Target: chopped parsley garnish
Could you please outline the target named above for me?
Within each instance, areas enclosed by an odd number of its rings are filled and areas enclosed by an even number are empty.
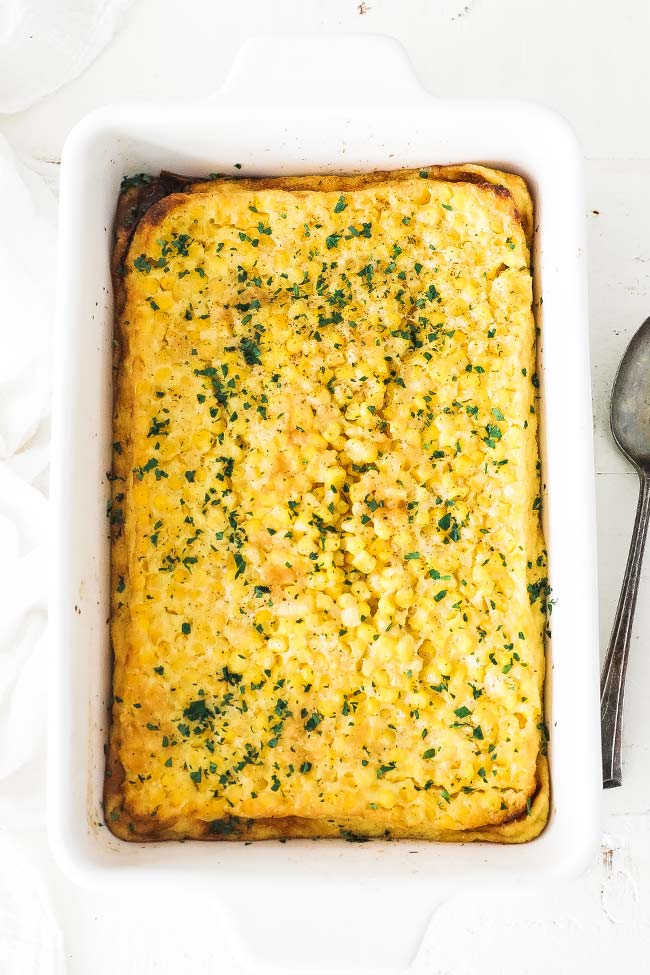
[[[245,362],[249,365],[260,365],[262,361],[260,355],[260,349],[257,341],[248,337],[243,337],[240,342],[240,347],[244,357]]]
[[[316,729],[317,726],[321,723],[323,719],[323,715],[316,711],[312,713],[305,723],[304,726],[306,731],[310,732]]]

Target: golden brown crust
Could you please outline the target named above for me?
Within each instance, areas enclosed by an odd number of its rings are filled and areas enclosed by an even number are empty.
[[[533,207],[531,198],[524,180],[519,176],[479,165],[470,163],[445,166],[425,166],[418,172],[427,173],[429,179],[452,182],[467,182],[484,188],[505,199],[511,199],[516,218],[522,225],[529,247],[532,241],[533,227]],[[344,192],[382,182],[406,180],[412,177],[414,170],[401,169],[350,175],[319,175],[243,178],[236,179],[238,187],[254,189],[285,189],[293,191],[331,191]],[[191,183],[184,187],[184,193],[207,192],[217,183],[234,181],[229,177]]]
[[[136,229],[140,235],[154,231],[175,208],[184,206],[191,195],[208,192],[218,181],[204,181],[183,185],[183,179],[166,177],[138,187],[129,187],[120,197],[116,218],[115,243],[111,265],[115,295],[116,347],[116,440],[122,444],[122,452],[116,453],[113,473],[118,489],[114,491],[113,592],[128,577],[130,553],[116,513],[119,508],[119,484],[130,477],[132,464],[130,432],[133,410],[133,384],[120,374],[119,366],[128,353],[128,321],[124,320],[126,297],[121,268]],[[250,820],[232,818],[206,823],[194,821],[181,822],[139,817],[123,805],[124,770],[119,759],[120,725],[113,721],[108,755],[105,800],[107,810],[123,809],[126,815],[109,818],[110,829],[123,839],[151,840],[187,837],[210,839],[263,839],[268,838],[345,836],[356,840],[373,834],[365,820],[358,817],[330,820],[288,816]],[[528,793],[511,806],[507,814],[492,815],[484,826],[474,829],[427,831],[426,838],[441,841],[523,842],[533,838],[543,829],[548,815],[549,789],[547,760],[540,754],[536,778]],[[469,164],[449,167],[426,167],[428,178],[453,182],[465,182],[493,193],[510,205],[513,218],[520,224],[529,244],[532,236],[532,204],[524,183],[519,177]],[[346,191],[380,182],[399,181],[413,175],[404,171],[353,176],[323,176],[283,177],[255,180],[238,180],[238,186],[261,189],[287,189],[297,193],[324,190]],[[390,829],[390,837],[418,838],[417,832],[397,827]],[[120,611],[128,613],[128,605]]]
[[[126,821],[121,818],[108,823],[111,831],[124,841],[153,842],[191,838],[198,840],[255,841],[279,839],[344,839],[355,842],[377,839],[467,843],[484,842],[519,844],[535,839],[543,830],[548,820],[550,799],[549,767],[546,756],[539,755],[535,791],[522,802],[518,815],[471,829],[449,830],[428,830],[420,834],[417,830],[394,826],[389,830],[371,830],[366,818],[326,819],[310,819],[292,816],[277,818],[246,819],[235,816],[209,822],[188,821],[179,832],[178,823],[149,819],[130,814]],[[113,755],[109,767],[116,770],[116,779],[106,779],[105,800],[122,796],[121,788],[123,769]]]

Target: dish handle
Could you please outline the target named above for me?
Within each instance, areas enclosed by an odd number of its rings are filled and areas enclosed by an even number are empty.
[[[338,106],[345,108],[418,104],[431,101],[431,96],[419,84],[404,48],[395,38],[377,34],[297,34],[280,36],[254,36],[245,41],[239,51],[224,85],[208,100],[232,107],[272,108],[276,106],[303,108],[331,107]]]
[[[265,885],[245,899],[230,900],[222,907],[229,926],[232,946],[244,966],[267,973],[280,972],[284,975],[312,975],[350,972],[376,974],[382,971],[401,971],[409,967],[415,959],[433,915],[444,899],[433,901],[430,893],[415,884],[412,892],[404,895],[404,886],[398,882],[391,893],[391,884],[381,883],[373,890],[370,885],[351,892],[331,883],[317,889],[307,882],[302,896],[297,897],[279,875],[273,898],[259,896],[261,891],[269,891]]]

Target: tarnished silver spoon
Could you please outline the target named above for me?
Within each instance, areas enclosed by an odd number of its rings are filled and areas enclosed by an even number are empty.
[[[601,680],[602,771],[604,789],[622,785],[621,758],[623,700],[632,626],[636,603],[644,549],[650,518],[650,318],[648,318],[633,337],[621,361],[613,386],[610,411],[611,428],[616,444],[636,469],[640,480],[640,493],[628,559]]]

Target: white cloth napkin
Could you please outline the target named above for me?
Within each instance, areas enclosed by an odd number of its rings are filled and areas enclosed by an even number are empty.
[[[5,975],[59,975],[63,970],[62,941],[38,873],[26,860],[15,833],[43,823],[46,696],[46,642],[47,490],[50,335],[53,303],[56,244],[56,200],[43,181],[18,163],[5,140],[0,138],[0,279],[0,561],[0,971]]]
[[[64,975],[65,968],[62,936],[51,909],[46,888],[38,871],[19,850],[14,839],[0,832],[0,860],[2,875],[0,886],[0,971],[5,975]]]
[[[11,113],[24,110],[40,98],[56,90],[78,75],[92,62],[114,34],[132,0],[0,0],[0,113]]]
[[[0,461],[0,975],[64,975],[63,940],[49,903],[46,882],[29,856],[29,838],[44,827],[47,618],[47,479],[49,459],[50,369],[56,257],[56,198],[43,174],[18,161],[4,138],[0,140]],[[0,113],[20,111],[75,77],[93,60],[112,35],[131,0],[0,0]]]
[[[46,620],[46,598],[47,530],[46,501],[49,425],[49,396],[50,328],[53,308],[56,243],[56,200],[41,178],[18,163],[5,140],[0,139],[0,218],[7,233],[0,235],[0,280],[2,299],[0,314],[0,553],[0,784],[0,826],[28,826],[43,819],[42,770],[46,694],[43,643]]]

